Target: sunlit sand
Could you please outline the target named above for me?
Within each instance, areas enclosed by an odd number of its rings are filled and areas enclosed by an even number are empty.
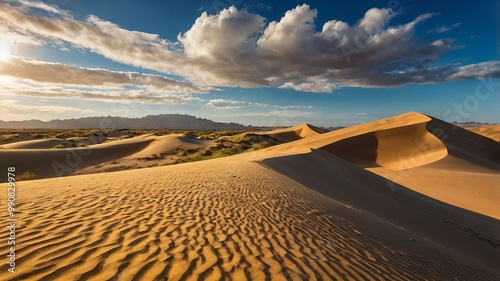
[[[0,267],[0,280],[2,280],[332,280],[499,280],[500,211],[496,203],[500,202],[498,166],[498,142],[418,113],[406,114],[330,132],[307,125],[254,134],[279,139],[283,144],[222,158],[160,167],[50,178],[18,182],[17,207],[17,269],[13,279],[4,263]],[[187,139],[181,135],[154,136],[145,135],[90,146],[91,153],[84,157],[88,167],[112,161],[127,161],[173,151],[186,142],[205,150],[214,145],[211,140]],[[68,151],[49,149],[62,141],[53,139],[10,144],[0,150],[2,164],[19,161],[49,176],[51,167],[42,168],[52,161],[62,161]],[[6,244],[0,244],[1,252],[7,252]],[[0,200],[5,202],[6,192],[1,192]],[[2,212],[1,219],[6,220],[6,214]]]

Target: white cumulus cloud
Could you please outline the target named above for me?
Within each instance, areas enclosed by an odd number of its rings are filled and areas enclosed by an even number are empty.
[[[280,20],[270,21],[260,15],[230,7],[214,15],[202,13],[189,30],[180,33],[176,42],[165,40],[158,35],[139,31],[128,30],[112,22],[90,15],[83,20],[76,19],[71,14],[59,8],[38,2],[27,3],[23,0],[0,3],[0,18],[10,31],[22,36],[31,36],[35,42],[89,50],[117,62],[166,74],[177,75],[190,82],[171,82],[168,87],[183,94],[187,88],[202,89],[209,87],[237,86],[246,87],[279,87],[312,92],[330,92],[339,87],[393,87],[409,84],[436,83],[460,79],[469,79],[486,76],[499,77],[499,61],[487,62],[488,67],[477,74],[477,67],[451,64],[439,64],[440,55],[460,47],[454,45],[452,40],[442,38],[429,42],[417,36],[414,32],[418,24],[435,15],[431,13],[421,15],[405,23],[391,25],[391,20],[399,14],[388,8],[371,8],[356,23],[351,25],[339,19],[332,19],[318,27],[315,21],[319,12],[306,4],[298,6],[286,12]],[[34,14],[33,9],[44,9],[50,16]],[[149,77],[151,83],[166,83],[162,79]],[[146,79],[142,77],[129,78],[137,82]],[[461,24],[455,24],[449,27],[456,27]]]

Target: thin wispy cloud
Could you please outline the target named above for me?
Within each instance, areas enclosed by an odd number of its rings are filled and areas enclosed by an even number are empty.
[[[297,91],[309,92],[318,93],[328,93],[339,87],[338,85],[334,83],[322,82],[316,82],[302,83],[296,84],[292,82],[287,82],[282,85],[278,87],[284,89],[293,89]]]
[[[120,72],[101,69],[84,68],[56,63],[52,63],[14,58],[0,65],[0,77],[7,77],[9,82],[0,84],[0,92],[15,93],[19,95],[60,98],[75,98],[104,101],[123,101],[145,103],[182,104],[195,100],[192,94],[208,93],[209,89],[195,86],[191,83],[174,80],[166,77],[134,72]]]
[[[280,117],[287,118],[308,117],[313,117],[318,116],[316,112],[309,111],[287,110],[274,110],[276,111],[258,112],[248,112],[242,113],[238,115],[227,115],[225,116],[235,117],[239,116],[250,117]]]
[[[45,83],[27,82],[15,79],[7,81],[3,79],[0,88],[0,94],[13,94],[21,96],[28,96],[44,98],[77,99],[110,102],[128,102],[141,103],[162,104],[179,105],[199,101],[200,99],[188,94],[174,94],[162,93],[160,94],[145,90],[129,89],[91,88],[54,85],[50,85]]]
[[[461,26],[461,23],[459,22],[456,23],[448,26],[444,25],[443,25],[429,31],[428,33],[431,33],[438,34],[446,32],[450,30],[458,27]]]
[[[153,92],[178,93],[208,93],[208,89],[195,86],[189,82],[184,82],[156,75],[145,74],[136,72],[123,72],[111,71],[103,69],[85,68],[56,63],[52,63],[16,58],[14,58],[0,65],[0,75],[8,76],[20,79],[29,80],[36,82],[63,85],[91,86],[92,87],[115,87],[132,86],[143,87]]]
[[[218,99],[211,99],[213,100],[209,100],[206,104],[207,107],[228,110],[239,109],[243,107],[246,103],[244,102],[234,100]]]
[[[91,109],[84,109],[76,107],[66,106],[53,105],[41,104],[25,104],[15,99],[5,99],[0,101],[0,106],[3,108],[2,113],[2,120],[7,120],[26,119],[26,116],[38,116],[41,114],[51,113],[56,112],[62,114],[94,115],[100,113]]]
[[[309,109],[320,108],[315,106],[309,106],[303,105],[305,106],[287,105],[276,105],[265,103],[247,102],[239,101],[228,99],[210,99],[206,104],[207,107],[228,110],[232,110],[244,108],[271,108],[283,110],[292,110],[305,109]]]

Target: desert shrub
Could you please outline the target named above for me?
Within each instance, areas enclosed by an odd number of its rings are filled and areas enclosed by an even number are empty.
[[[63,149],[67,147],[61,144],[57,144],[59,145],[54,146],[53,149]]]
[[[213,152],[209,149],[206,150],[202,152],[202,156],[209,156],[213,154]]]
[[[21,174],[18,174],[16,177],[16,179],[17,181],[30,180],[36,179],[36,175],[37,176],[34,172],[25,172]]]
[[[199,151],[199,148],[187,146],[182,145],[180,146],[179,146],[175,149],[174,153],[180,154],[183,156],[191,155]]]
[[[215,142],[224,142],[237,143],[250,142],[251,140],[251,139],[248,135],[244,134],[238,134],[240,135],[230,136],[222,136],[215,140]]]
[[[255,150],[266,148],[271,146],[273,145],[266,141],[260,141],[262,142],[255,143],[252,145],[252,149]]]
[[[237,154],[242,152],[244,150],[237,147],[227,147],[220,150],[213,151],[207,150],[201,152],[197,152],[191,155],[175,160],[175,162],[170,162],[162,164],[163,165],[168,165],[199,161],[229,156]]]
[[[243,151],[242,150],[237,148],[238,147],[226,147],[228,148],[223,148],[220,150],[214,151],[212,155],[211,154],[211,158],[216,158],[228,156],[234,155],[239,153]]]

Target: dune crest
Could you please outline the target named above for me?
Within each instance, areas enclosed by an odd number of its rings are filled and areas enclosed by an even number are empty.
[[[390,169],[399,170],[423,165],[437,161],[447,156],[447,148],[440,140],[426,129],[426,124],[432,119],[420,113],[411,112],[405,114],[338,130],[310,137],[291,143],[267,149],[276,153],[294,153],[298,151],[306,152],[312,149],[323,150],[334,154],[344,159],[363,167],[373,167],[382,166]]]
[[[69,141],[61,139],[53,138],[48,138],[50,139],[29,140],[17,142],[1,145],[0,146],[3,149],[44,149],[51,148],[57,145],[65,145],[69,143]]]
[[[168,135],[162,136],[156,138],[146,147],[140,151],[126,157],[130,159],[146,157],[153,155],[158,155],[172,153],[177,148],[181,146],[203,148],[207,148],[214,144],[214,142],[209,140],[205,140],[197,139],[194,137],[188,137],[182,134],[176,134],[172,135]]]
[[[328,130],[316,127],[312,125],[306,123],[301,125],[280,129],[270,131],[253,133],[256,135],[264,135],[270,137],[279,141],[280,142],[285,143],[308,138],[320,135],[328,132]]]
[[[353,163],[366,167],[375,166],[381,166],[395,170],[400,170],[423,165],[434,162],[443,158],[447,155],[447,150],[444,144],[437,138],[426,130],[426,123],[422,123],[403,127],[376,131],[369,133],[344,139],[319,148],[321,150],[325,150]]]

